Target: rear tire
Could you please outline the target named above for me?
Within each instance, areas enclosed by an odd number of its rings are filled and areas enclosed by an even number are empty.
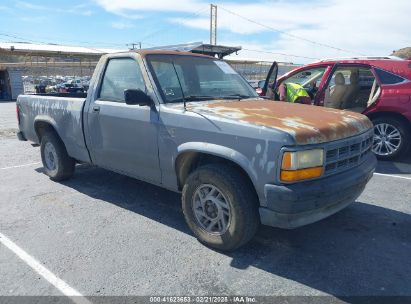
[[[239,170],[231,166],[219,164],[209,164],[196,169],[188,178],[182,192],[182,206],[185,218],[188,225],[199,241],[213,248],[223,251],[231,251],[236,249],[245,244],[252,239],[258,229],[260,222],[258,210],[258,201],[253,186]],[[208,226],[213,226],[209,229],[208,230]]]
[[[46,132],[41,139],[41,146],[40,148],[42,161],[45,173],[47,175],[54,181],[61,181],[70,178],[74,174],[75,166],[75,160],[69,156],[65,147],[63,143],[59,137],[53,132]]]
[[[411,135],[409,126],[408,126],[400,120],[392,117],[380,117],[372,120],[374,127],[374,134],[373,151],[379,160],[392,160],[397,158],[403,155],[408,150],[410,143]]]

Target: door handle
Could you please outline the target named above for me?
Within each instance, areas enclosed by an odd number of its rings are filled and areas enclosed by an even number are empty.
[[[95,112],[99,112],[100,111],[100,107],[98,106],[93,106],[92,111]]]

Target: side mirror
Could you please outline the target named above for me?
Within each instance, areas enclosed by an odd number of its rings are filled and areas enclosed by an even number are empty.
[[[139,89],[128,89],[124,91],[124,95],[125,103],[129,105],[152,106],[153,102],[153,101],[146,93]]]

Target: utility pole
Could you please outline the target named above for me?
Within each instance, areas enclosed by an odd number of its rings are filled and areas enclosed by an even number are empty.
[[[131,45],[131,48],[129,49],[133,50],[137,49],[137,44],[140,50],[141,48],[141,42],[136,42],[138,43],[132,43],[128,44]]]
[[[217,43],[217,5],[211,4],[210,5],[210,44],[212,45],[216,45]]]

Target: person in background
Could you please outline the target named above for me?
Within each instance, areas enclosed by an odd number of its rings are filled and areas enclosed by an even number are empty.
[[[279,100],[294,103],[298,103],[311,104],[311,99],[309,95],[305,89],[300,85],[295,83],[282,83],[278,88],[278,90]]]

